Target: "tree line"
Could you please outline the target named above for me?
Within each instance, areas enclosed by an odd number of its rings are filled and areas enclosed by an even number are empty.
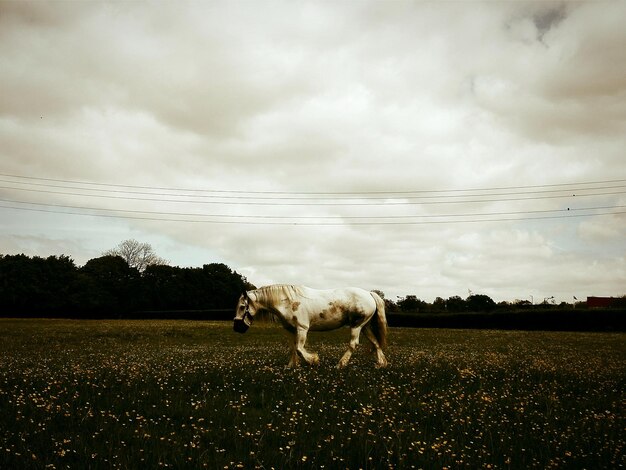
[[[246,278],[222,263],[205,264],[200,268],[185,268],[170,266],[168,261],[156,255],[149,244],[126,240],[80,267],[68,256],[31,257],[24,255],[0,255],[0,316],[18,316],[125,317],[138,312],[154,312],[232,310],[242,291],[256,288]],[[529,301],[501,302],[497,304],[487,295],[470,293],[466,300],[457,295],[444,299],[438,296],[431,304],[413,295],[398,297],[397,301],[385,299],[388,314],[415,315],[463,314],[471,312],[493,313],[554,310],[575,308],[581,310],[586,307],[585,302],[556,305],[547,298],[540,304],[533,304]],[[612,307],[626,309],[626,297],[616,298]],[[216,314],[203,317],[217,318]],[[384,292],[376,291],[384,298]]]
[[[408,295],[404,297],[400,297],[395,302],[385,298],[387,310],[391,312],[433,313],[440,313],[447,312],[451,313],[472,312],[490,312],[499,307],[489,296],[482,294],[471,294],[466,300],[458,296],[453,296],[446,299],[438,297],[431,303],[420,299],[414,295]]]
[[[399,297],[396,301],[385,299],[387,310],[391,312],[431,314],[444,313],[485,312],[544,310],[583,309],[587,307],[585,301],[578,301],[574,304],[565,302],[557,303],[551,298],[547,298],[539,303],[533,303],[528,300],[502,301],[497,303],[489,296],[482,294],[471,294],[465,299],[457,295],[447,298],[437,297],[432,303],[420,299],[414,295],[408,295],[404,297]],[[614,307],[626,308],[626,299],[618,298],[613,302]]]
[[[81,268],[68,256],[31,257],[24,255],[0,255],[0,309],[7,315],[69,315],[73,316],[114,315],[124,316],[131,312],[150,311],[178,311],[232,309],[242,291],[255,288],[243,276],[221,263],[206,264],[199,268],[185,268],[170,266],[167,261],[155,255],[150,245],[128,240],[114,249],[104,252],[102,256],[90,260]],[[490,311],[496,308],[494,301],[486,295],[472,295],[466,301],[457,296],[444,300],[439,297],[431,304],[421,300],[412,294],[396,301],[385,300],[389,312],[433,313],[438,312]],[[377,292],[384,298],[384,292]]]
[[[528,300],[502,301],[497,303],[487,295],[481,294],[471,294],[465,299],[455,295],[446,299],[438,297],[431,303],[422,300],[413,295],[408,295],[404,297],[399,297],[397,301],[385,299],[386,307],[388,312],[430,314],[480,312],[486,313],[497,312],[517,312],[532,311],[569,310],[573,309],[582,310],[589,308],[586,301],[576,301],[572,303],[562,302],[557,304],[552,297],[543,299],[541,303],[533,303]],[[611,298],[609,308],[620,309],[626,309],[626,296]]]
[[[129,264],[123,257],[115,254],[108,254],[90,260],[81,268],[68,256],[31,257],[21,254],[17,255],[0,255],[0,309],[4,316],[66,316],[81,317],[104,316],[125,316],[132,312],[145,311],[233,309],[242,290],[253,288],[243,276],[221,263],[206,264],[199,268],[183,268],[160,264],[147,265],[142,270]]]

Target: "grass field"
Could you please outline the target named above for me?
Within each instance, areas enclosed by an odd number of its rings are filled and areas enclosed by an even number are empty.
[[[347,370],[333,368],[347,344],[348,330],[310,335],[309,348],[320,353],[321,364],[314,368],[285,369],[289,353],[280,327],[256,323],[245,336],[235,334],[228,323],[169,321],[0,320],[0,468],[370,468],[623,468],[625,464],[626,334],[402,329],[391,329],[388,353],[390,368],[374,369],[374,357],[359,349]]]

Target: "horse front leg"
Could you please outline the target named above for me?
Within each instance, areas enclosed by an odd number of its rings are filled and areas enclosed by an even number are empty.
[[[297,353],[300,357],[310,365],[317,365],[319,362],[319,356],[315,353],[309,353],[305,348],[306,341],[308,330],[308,328],[301,326],[297,326],[297,334],[296,349]]]
[[[296,332],[288,333],[290,349],[290,360],[287,366],[287,368],[297,367],[299,364],[299,357],[297,351],[297,337]]]
[[[337,368],[341,368],[345,367],[348,363],[357,346],[359,343],[359,338],[361,330],[361,326],[351,328],[351,336],[348,348],[342,357],[337,365]]]

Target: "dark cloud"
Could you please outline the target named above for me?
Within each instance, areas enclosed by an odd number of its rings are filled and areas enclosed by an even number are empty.
[[[542,40],[545,34],[547,33],[553,28],[557,27],[567,16],[567,6],[564,2],[560,4],[549,4],[544,11],[539,11],[534,14],[532,18],[537,30],[539,40]]]

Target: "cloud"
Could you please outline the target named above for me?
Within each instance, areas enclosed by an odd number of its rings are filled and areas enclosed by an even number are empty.
[[[218,224],[98,218],[0,210],[12,220],[0,238],[0,252],[56,250],[65,236],[73,242],[67,245],[81,261],[130,237],[153,243],[159,255],[181,265],[221,260],[247,275],[252,283],[299,282],[321,287],[349,284],[381,289],[392,296],[413,293],[425,299],[482,291],[500,300],[523,295],[568,295],[602,283],[617,294],[624,282],[623,216],[605,216],[581,220],[478,222],[485,217],[467,215],[619,206],[620,195],[528,200],[510,195],[474,202],[419,200],[420,204],[371,204],[372,199],[350,199],[355,205],[340,205],[331,196],[299,205],[305,193],[447,190],[447,197],[463,189],[501,188],[622,179],[626,115],[623,3],[534,2],[453,4],[429,2],[292,3],[278,1],[265,3],[197,2],[152,5],[137,3],[0,3],[0,145],[3,155],[0,173],[55,179],[160,188],[156,202],[142,199],[111,186],[97,197],[75,195],[80,191],[3,182],[0,197],[33,202],[125,210],[259,217],[256,224]],[[421,222],[449,220],[465,214],[470,223],[354,226],[355,217],[422,216]],[[188,192],[180,189],[250,191],[257,193],[224,193],[253,199],[216,199],[179,203],[168,201]],[[279,221],[314,222],[313,216],[344,225],[269,225]],[[77,220],[85,220],[72,236],[65,229]],[[28,237],[42,240],[36,250]]]
[[[473,89],[479,104],[525,136],[559,145],[573,140],[584,143],[586,138],[606,138],[624,131],[626,109],[623,104],[626,82],[623,64],[626,60],[626,53],[621,46],[626,37],[618,18],[624,14],[624,4],[614,3],[603,8],[590,4],[580,4],[567,8],[560,6],[533,14],[515,15],[507,25],[507,35],[500,53],[511,54],[513,58],[491,63],[505,65],[475,76]]]
[[[611,244],[615,243],[619,245],[622,240],[626,237],[626,227],[622,216],[613,216],[611,217],[595,217],[589,218],[581,222],[578,227],[578,234],[583,242],[595,245],[598,249],[602,245]]]

